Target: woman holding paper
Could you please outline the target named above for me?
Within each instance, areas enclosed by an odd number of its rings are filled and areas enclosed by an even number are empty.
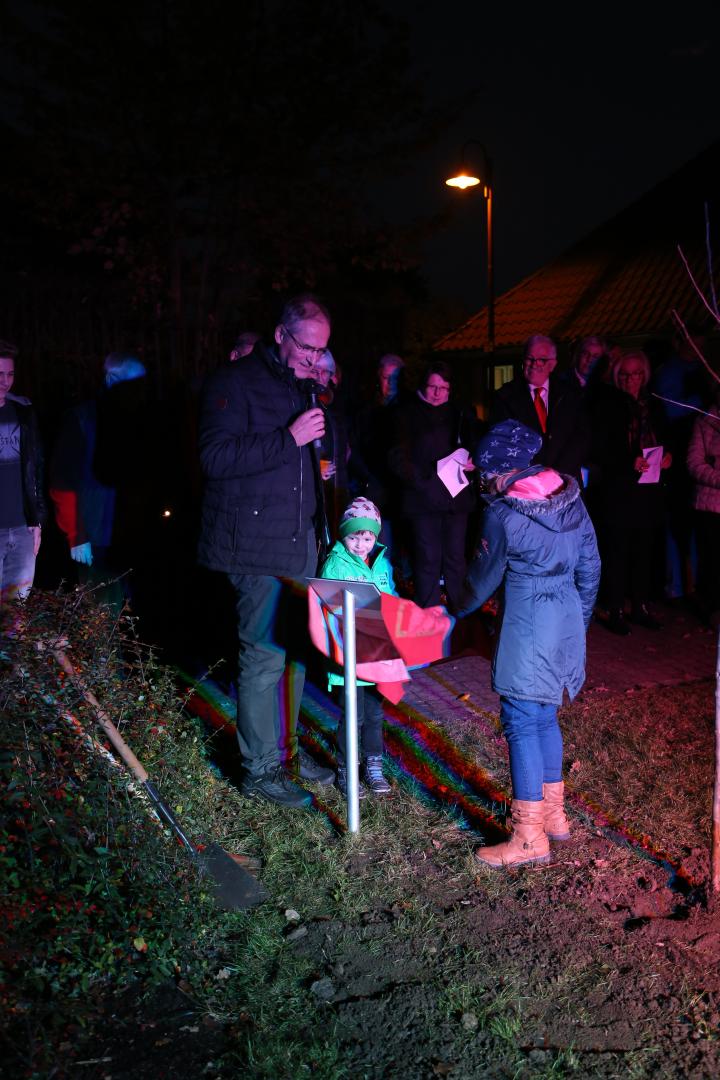
[[[474,488],[469,477],[474,468],[470,456],[481,433],[479,422],[471,409],[460,411],[450,400],[452,384],[450,367],[441,362],[434,362],[425,371],[415,397],[399,409],[395,443],[389,457],[390,468],[401,484],[401,512],[409,522],[412,545],[411,553],[415,604],[424,608],[441,604],[440,578],[443,577],[448,609],[454,611],[459,601],[466,571],[466,541],[468,517],[477,505]]]
[[[612,371],[615,393],[603,395],[601,413],[596,419],[595,430],[598,435],[596,458],[601,468],[600,510],[605,603],[610,613],[605,627],[615,633],[626,636],[631,631],[625,616],[625,600],[628,587],[631,601],[630,622],[651,629],[660,629],[661,625],[648,609],[657,542],[664,518],[664,495],[661,473],[671,465],[672,457],[663,450],[663,416],[646,390],[651,370],[647,355],[640,350],[628,350],[621,354]]]

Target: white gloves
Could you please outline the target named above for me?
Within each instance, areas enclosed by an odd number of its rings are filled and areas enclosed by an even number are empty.
[[[91,542],[86,542],[86,543],[72,547],[70,551],[71,557],[76,562],[90,566],[93,561]]]

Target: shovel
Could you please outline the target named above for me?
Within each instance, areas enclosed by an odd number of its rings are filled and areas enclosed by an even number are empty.
[[[209,880],[216,903],[227,910],[248,909],[261,903],[268,898],[268,893],[262,885],[228,853],[217,844],[211,843],[199,848],[189,839],[182,826],[150,780],[147,772],[126,743],[92,692],[85,687],[81,678],[62,649],[54,649],[53,654],[58,663],[94,710],[98,723],[123,762],[142,786],[161,819],[169,826],[189,853],[199,869]]]

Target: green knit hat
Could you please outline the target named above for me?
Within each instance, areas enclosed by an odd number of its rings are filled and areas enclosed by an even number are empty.
[[[351,502],[343,514],[339,526],[339,535],[341,539],[352,533],[363,531],[371,531],[377,538],[381,528],[381,516],[379,510],[373,502],[363,497],[358,497]]]

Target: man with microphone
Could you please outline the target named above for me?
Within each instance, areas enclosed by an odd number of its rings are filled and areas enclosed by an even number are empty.
[[[335,775],[298,749],[296,728],[305,675],[305,655],[308,647],[306,579],[318,570],[318,535],[322,522],[319,476],[312,444],[324,436],[325,415],[303,383],[314,377],[316,364],[326,351],[331,329],[329,312],[318,299],[307,293],[290,300],[283,309],[271,348],[259,342],[242,364],[219,368],[208,378],[203,392],[199,431],[200,460],[205,479],[198,557],[202,566],[225,573],[235,591],[239,645],[237,728],[243,774],[241,784],[242,793],[289,807],[308,806],[312,796],[296,780],[332,784]]]

